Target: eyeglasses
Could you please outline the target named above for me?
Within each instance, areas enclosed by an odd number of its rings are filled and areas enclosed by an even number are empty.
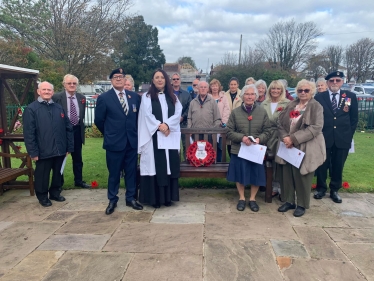
[[[77,85],[77,83],[75,82],[68,82],[64,84],[71,85]]]
[[[117,80],[125,78],[123,75],[119,75],[121,76],[113,76],[112,79],[116,79]]]
[[[339,83],[343,80],[341,79],[331,79],[327,80],[331,83],[335,83],[333,82],[338,83]]]
[[[194,87],[195,87],[198,85],[196,84],[191,85]]]
[[[176,81],[181,80],[178,78],[174,78],[171,80]]]
[[[298,88],[297,93],[303,93],[301,92],[309,93],[310,91],[310,89],[299,89]]]

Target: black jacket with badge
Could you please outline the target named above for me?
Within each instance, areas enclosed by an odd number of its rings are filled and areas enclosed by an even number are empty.
[[[25,145],[28,153],[32,158],[37,157],[40,159],[45,159],[57,156],[61,156],[74,151],[74,146],[73,129],[71,124],[61,105],[53,102],[51,103],[35,101],[28,105],[23,114],[23,123],[24,129],[23,129]]]
[[[314,97],[323,107],[324,111],[324,125],[322,130],[325,140],[326,148],[331,148],[335,144],[337,148],[344,149],[350,149],[352,139],[356,129],[358,121],[358,105],[356,95],[350,91],[340,90],[340,91],[337,113],[335,115],[333,111],[329,91],[322,92]]]

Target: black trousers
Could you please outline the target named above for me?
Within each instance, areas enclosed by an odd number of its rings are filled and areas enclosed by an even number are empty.
[[[331,180],[329,186],[331,191],[337,191],[341,188],[342,184],[342,178],[343,170],[346,159],[348,155],[349,149],[343,149],[337,148],[335,144],[330,148],[326,148],[326,159],[324,163],[318,168],[316,172],[317,178],[317,184],[316,191],[325,193],[327,190],[327,186],[326,182],[327,178],[327,172],[329,168],[331,162],[331,174],[330,172]]]
[[[39,200],[48,199],[48,193],[49,191],[49,196],[56,197],[60,196],[61,190],[62,185],[61,184],[62,176],[60,172],[61,168],[65,155],[61,156],[58,156],[45,159],[41,159],[36,162],[36,166],[34,174],[35,184],[35,191],[36,195]],[[50,173],[52,169],[52,181],[49,189],[49,185]]]
[[[72,159],[74,178],[74,182],[79,185],[82,181],[83,162],[82,157],[82,146],[81,127],[78,125],[73,127],[74,133],[74,152],[71,153]]]

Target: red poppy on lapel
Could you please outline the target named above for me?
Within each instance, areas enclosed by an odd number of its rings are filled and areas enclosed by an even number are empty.
[[[248,119],[250,122],[252,120],[252,116],[248,116],[247,120]]]
[[[343,92],[342,97],[345,98],[346,96],[345,92],[344,94]]]
[[[84,100],[83,98],[81,101],[82,104],[85,104],[86,102],[85,98]]]
[[[283,110],[283,107],[278,107],[277,110],[278,112]]]
[[[61,113],[61,117],[64,118],[64,113]]]

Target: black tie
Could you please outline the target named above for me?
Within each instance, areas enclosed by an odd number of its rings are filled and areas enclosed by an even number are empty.
[[[334,114],[335,114],[338,108],[336,98],[337,93],[332,93],[333,98],[332,99],[332,107]]]

